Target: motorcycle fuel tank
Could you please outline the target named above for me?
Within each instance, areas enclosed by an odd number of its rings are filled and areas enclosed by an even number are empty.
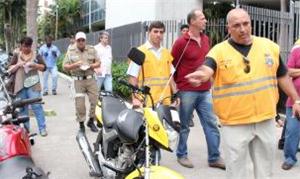
[[[25,136],[27,135],[25,130],[18,126],[10,125],[0,126],[0,162],[7,159],[17,155],[29,155],[31,154],[30,143],[29,138]]]

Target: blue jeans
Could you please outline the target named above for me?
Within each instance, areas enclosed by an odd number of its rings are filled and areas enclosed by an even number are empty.
[[[218,160],[220,156],[219,148],[220,142],[220,135],[219,131],[217,127],[217,123],[216,118],[212,110],[212,99],[211,95],[209,91],[179,91],[180,103],[179,114],[180,116],[181,126],[179,138],[179,142],[177,150],[177,157],[179,158],[188,156],[187,146],[187,142],[190,130],[189,127],[189,122],[191,119],[195,108],[201,123],[205,136],[208,149],[208,162],[210,163],[214,162]]]
[[[106,74],[104,77],[100,76],[98,76],[96,77],[97,81],[97,85],[99,89],[100,91],[102,86],[104,83],[104,87],[105,91],[107,91],[112,92],[112,75],[110,74]]]
[[[52,91],[57,89],[57,85],[58,73],[57,66],[52,66],[54,67],[48,67],[44,73],[43,74],[43,92],[48,92],[48,78],[50,72],[52,79]]]
[[[297,161],[297,160],[296,156],[300,138],[300,122],[297,118],[292,116],[292,108],[290,107],[286,107],[286,120],[287,120],[286,124],[285,137],[284,148],[284,152],[285,162],[289,164],[294,165]]]
[[[41,130],[46,129],[45,118],[44,112],[43,108],[41,104],[31,104],[31,108],[33,111],[35,115],[38,125],[39,130],[41,133]],[[28,99],[41,97],[41,95],[40,91],[36,91],[31,88],[23,88],[22,90],[17,93],[17,99]],[[28,105],[27,105],[23,107],[18,114],[21,116],[29,116]],[[29,122],[25,123],[25,124],[29,131],[30,127]]]

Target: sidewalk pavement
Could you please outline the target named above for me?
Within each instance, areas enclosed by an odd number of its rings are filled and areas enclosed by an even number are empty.
[[[36,164],[42,168],[47,172],[50,171],[50,179],[89,179],[88,168],[83,156],[80,151],[75,138],[78,130],[78,125],[75,121],[75,110],[73,99],[70,98],[71,94],[68,84],[69,84],[68,80],[60,77],[58,81],[58,93],[56,96],[50,95],[44,97],[43,99],[45,103],[44,109],[49,110],[54,110],[57,115],[47,117],[48,136],[46,137],[37,136],[35,139],[35,144],[32,148],[33,157]],[[162,157],[161,164],[182,174],[187,179],[199,179],[203,178],[218,179],[225,179],[225,171],[219,169],[209,168],[207,162],[207,153],[206,142],[196,114],[194,117],[195,127],[191,128],[190,136],[188,141],[189,149],[189,157],[193,162],[196,167],[192,169],[184,168],[177,163],[175,153],[163,152]],[[283,158],[283,154],[281,150],[276,150],[276,156],[274,166],[274,175],[273,179],[289,179],[300,178],[300,167],[298,164],[292,169],[288,171],[283,171],[281,168]],[[91,132],[88,128],[86,129],[89,141],[91,143],[95,140],[96,134]],[[32,119],[31,122],[32,128],[32,132],[37,132],[36,120]],[[251,169],[251,165],[248,165],[249,173],[252,177],[248,179],[253,179],[253,173]],[[275,135],[279,138],[282,130],[279,127]]]

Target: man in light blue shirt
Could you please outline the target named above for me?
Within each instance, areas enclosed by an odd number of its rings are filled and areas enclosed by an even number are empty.
[[[52,79],[52,94],[55,95],[57,94],[57,90],[56,92],[57,87],[58,69],[57,71],[56,61],[59,56],[60,56],[60,52],[58,48],[54,45],[52,43],[52,37],[50,36],[46,36],[45,40],[46,42],[46,44],[42,45],[39,50],[39,54],[44,58],[47,68],[45,72],[43,74],[43,94],[44,96],[48,95],[48,77],[50,72]]]

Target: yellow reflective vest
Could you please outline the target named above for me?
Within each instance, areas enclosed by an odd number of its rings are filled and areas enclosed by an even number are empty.
[[[268,39],[252,36],[253,42],[247,57],[249,60],[250,70],[249,74],[245,72],[246,64],[242,57],[245,57],[226,41],[222,42],[211,49],[207,56],[212,58],[216,61],[217,67],[214,75],[213,96],[214,111],[223,125],[233,125],[257,123],[269,119],[274,118],[276,114],[276,106],[278,99],[278,93],[276,73],[279,65],[279,46]]]
[[[143,65],[144,71],[144,78],[143,80],[142,70],[140,70],[138,80],[139,78],[139,85],[141,86],[143,81],[144,81],[144,85],[148,85],[151,89],[150,91],[153,98],[154,104],[155,104],[159,101],[161,96],[162,96],[161,100],[162,99],[171,95],[171,92],[170,85],[168,85],[166,90],[165,90],[164,94],[162,94],[165,87],[170,76],[171,72],[171,66],[173,58],[170,53],[166,48],[162,48],[161,55],[160,59],[158,59],[145,45],[141,45],[138,49],[145,53],[145,60]],[[147,100],[147,106],[151,107],[151,101],[149,97]],[[164,99],[164,104],[170,104],[170,98],[165,100]]]

